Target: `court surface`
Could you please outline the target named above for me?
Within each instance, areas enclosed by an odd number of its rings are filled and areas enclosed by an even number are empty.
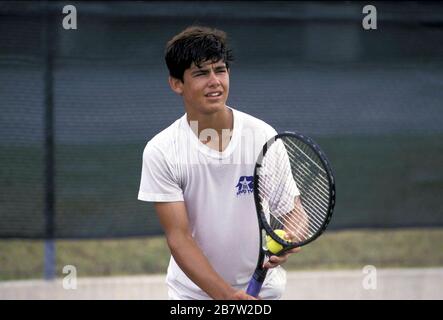
[[[428,268],[424,269],[377,269],[375,276],[372,272],[372,278],[364,278],[369,275],[360,270],[297,272],[288,272],[287,276],[288,280],[287,289],[283,298],[288,300],[317,299],[330,299],[334,300],[351,299],[438,299],[443,299],[443,268]],[[0,282],[0,299],[103,299],[145,299],[150,300],[167,299],[167,290],[164,281],[165,275],[151,275],[145,276],[108,277],[104,278],[78,278],[76,289],[64,289],[62,279],[50,282],[42,280],[18,281],[8,281]]]

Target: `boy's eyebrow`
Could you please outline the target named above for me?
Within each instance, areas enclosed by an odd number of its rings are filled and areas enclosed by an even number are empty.
[[[210,69],[210,65],[206,65],[201,67],[194,67],[198,69],[191,70],[193,71],[191,71],[192,74],[200,72],[206,72]],[[220,65],[218,66],[217,66],[213,69],[225,69],[227,68],[226,65]]]
[[[208,70],[208,68],[202,67],[203,68],[199,68],[192,71],[190,72],[193,74],[201,72],[207,72]]]

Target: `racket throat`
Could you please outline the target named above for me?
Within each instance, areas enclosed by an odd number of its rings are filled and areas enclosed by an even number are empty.
[[[261,268],[256,270],[253,275],[253,279],[257,281],[262,283],[265,280],[268,270],[267,268],[263,268],[263,267]]]

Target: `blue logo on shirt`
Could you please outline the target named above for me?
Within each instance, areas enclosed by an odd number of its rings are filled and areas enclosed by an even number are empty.
[[[237,185],[236,184],[237,192],[237,196],[241,195],[242,194],[246,194],[253,193],[253,176],[241,176]]]

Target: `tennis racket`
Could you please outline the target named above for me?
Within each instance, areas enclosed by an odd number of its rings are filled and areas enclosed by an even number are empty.
[[[259,224],[260,238],[260,251],[257,266],[246,291],[250,295],[257,298],[267,274],[267,269],[263,267],[265,260],[272,254],[281,255],[293,248],[303,246],[313,241],[324,232],[332,216],[335,203],[335,186],[334,177],[328,160],[317,144],[310,138],[301,134],[288,132],[277,135],[268,141],[263,147],[256,164],[254,172],[254,197]],[[267,245],[270,239],[274,240],[271,253]],[[281,238],[282,234],[286,234],[286,239]]]

